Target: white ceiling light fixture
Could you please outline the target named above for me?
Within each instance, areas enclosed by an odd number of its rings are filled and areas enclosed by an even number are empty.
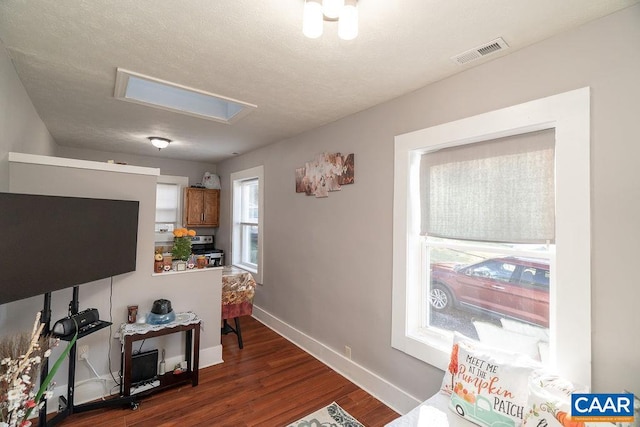
[[[338,34],[341,39],[346,40],[351,40],[357,37],[358,33],[358,11],[356,5],[356,0],[345,4],[340,13],[338,25]]]
[[[158,148],[158,150],[165,148],[170,144],[171,140],[167,139],[168,138],[157,137],[153,136],[155,137],[148,137],[154,147]]]
[[[344,0],[322,0],[322,7],[323,13],[327,18],[331,19],[335,19],[339,18],[341,10],[344,6],[345,3]]]
[[[338,36],[344,40],[351,40],[358,36],[358,21],[357,0],[305,0],[303,19],[303,34],[310,38],[317,38],[321,36],[323,32],[323,25],[324,21],[338,21]]]
[[[303,16],[303,34],[309,38],[317,38],[321,36],[323,32],[323,15],[322,6],[318,0],[306,0],[305,2]]]

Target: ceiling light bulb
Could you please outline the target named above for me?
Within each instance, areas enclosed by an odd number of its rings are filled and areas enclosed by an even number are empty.
[[[305,3],[303,15],[303,34],[309,38],[317,38],[321,36],[323,31],[323,18],[322,5],[318,1],[312,0],[306,0]]]
[[[342,9],[344,5],[344,0],[322,0],[322,8],[324,16],[331,19],[337,19],[339,16]]]
[[[171,140],[165,138],[159,137],[148,137],[154,147],[158,148],[159,150],[168,146],[171,141]]]
[[[358,36],[358,13],[357,8],[355,2],[354,3],[345,5],[342,9],[340,15],[338,25],[338,35],[341,39],[346,40],[351,40]]]

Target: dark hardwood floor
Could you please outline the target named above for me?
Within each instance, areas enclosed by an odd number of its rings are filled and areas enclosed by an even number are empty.
[[[251,317],[242,317],[241,322],[245,349],[239,350],[236,335],[222,335],[224,363],[201,369],[198,386],[184,385],[143,398],[137,410],[116,408],[96,410],[72,415],[59,424],[64,427],[149,426],[260,426],[276,427],[285,426],[318,409],[335,401],[344,409],[366,426],[381,426],[398,417],[397,413],[334,371]]]

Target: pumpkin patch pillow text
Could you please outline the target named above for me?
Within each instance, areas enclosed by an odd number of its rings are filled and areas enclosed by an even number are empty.
[[[513,357],[500,357],[505,355],[471,341],[459,341],[454,346],[451,357],[451,363],[449,367],[452,383],[452,392],[449,407],[460,416],[476,424],[483,425],[492,425],[504,427],[516,427],[522,424],[527,403],[528,391],[528,377],[540,365],[527,358]]]

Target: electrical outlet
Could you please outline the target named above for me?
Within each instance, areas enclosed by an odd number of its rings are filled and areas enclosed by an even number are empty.
[[[77,356],[78,354],[78,360],[88,359],[89,346],[87,345],[80,345],[78,348]]]
[[[351,347],[347,346],[345,346],[345,355],[350,361],[351,359]]]

